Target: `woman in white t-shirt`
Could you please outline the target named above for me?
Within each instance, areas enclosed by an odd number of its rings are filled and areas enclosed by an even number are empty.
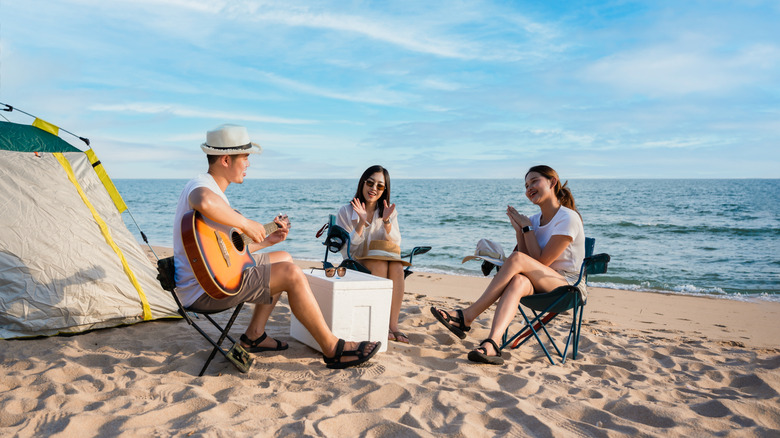
[[[506,260],[479,299],[467,308],[448,311],[431,307],[432,314],[454,334],[463,340],[473,321],[494,303],[498,302],[488,338],[468,354],[468,360],[497,365],[504,364],[498,344],[504,332],[515,317],[520,299],[530,294],[550,292],[558,287],[576,282],[585,251],[585,239],[582,220],[578,212],[572,195],[565,182],[562,186],[557,172],[548,166],[533,166],[525,175],[526,197],[540,208],[540,212],[530,217],[521,214],[512,206],[507,207],[507,215],[515,232],[517,243],[516,249]],[[587,292],[583,283],[579,288],[584,298]]]

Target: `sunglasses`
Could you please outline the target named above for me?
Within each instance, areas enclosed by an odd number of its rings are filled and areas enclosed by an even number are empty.
[[[365,184],[370,188],[374,188],[375,184],[377,190],[382,191],[385,189],[385,185],[382,183],[377,183],[374,181],[370,179],[369,179],[365,181]]]
[[[330,278],[337,274],[337,278],[344,277],[346,273],[346,267],[340,266],[342,267],[332,268],[326,268],[325,271],[326,277]]]

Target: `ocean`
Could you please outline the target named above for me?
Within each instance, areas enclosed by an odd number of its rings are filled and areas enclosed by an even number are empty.
[[[591,278],[590,284],[598,287],[712,296],[736,299],[757,298],[780,302],[780,179],[753,179],[581,179],[568,181],[583,219],[586,235],[596,239],[596,252],[610,253],[609,273]],[[526,199],[523,179],[392,179],[392,201],[396,203],[403,240],[402,252],[423,244],[434,248],[428,253],[414,258],[414,271],[481,276],[479,261],[461,263],[462,258],[473,253],[478,239],[488,238],[498,242],[508,251],[514,246],[514,233],[505,214],[507,204],[530,216],[539,210]],[[281,211],[290,217],[292,228],[287,240],[272,248],[289,252],[297,259],[321,261],[326,250],[315,234],[337,210],[354,196],[357,182],[356,178],[351,180],[313,179],[289,180],[252,179],[229,187],[227,193],[233,207],[249,218],[265,224]],[[177,200],[186,180],[124,180],[114,181],[132,214],[124,213],[125,222],[141,243],[140,227],[152,245],[172,247],[172,223]]]

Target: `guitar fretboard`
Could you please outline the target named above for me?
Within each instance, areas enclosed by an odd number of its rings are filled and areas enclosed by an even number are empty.
[[[276,231],[280,228],[276,222],[271,222],[263,225],[265,232],[266,236],[267,236]],[[243,233],[240,233],[241,237],[246,245],[254,242],[250,237]]]

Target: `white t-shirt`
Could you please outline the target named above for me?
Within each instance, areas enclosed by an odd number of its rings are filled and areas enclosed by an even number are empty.
[[[561,206],[555,216],[544,226],[539,225],[541,216],[541,212],[530,217],[535,236],[541,249],[543,249],[553,235],[560,235],[572,237],[572,242],[567,246],[559,257],[551,263],[550,267],[560,273],[566,272],[575,273],[579,273],[580,268],[585,255],[585,235],[582,221],[578,213],[565,207]]]
[[[197,188],[204,187],[209,189],[220,196],[229,205],[228,199],[217,183],[209,173],[201,174],[187,183],[180,195],[174,220],[174,255],[176,292],[183,306],[187,307],[194,303],[204,292],[200,286],[193,272],[186,255],[181,234],[181,222],[183,215],[192,210],[189,201],[189,197],[192,191]]]

